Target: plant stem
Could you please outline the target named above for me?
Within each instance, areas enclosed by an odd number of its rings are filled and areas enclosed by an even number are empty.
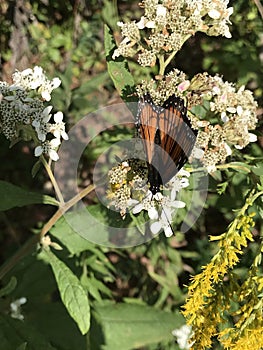
[[[90,185],[84,189],[79,193],[59,208],[46,224],[43,227],[40,234],[40,241],[45,235],[53,226],[62,215],[73,206],[80,200],[95,189],[95,185]]]
[[[50,166],[47,162],[43,155],[42,154],[40,158],[46,170],[51,181],[58,199],[61,205],[64,205],[65,203],[63,197],[56,180],[54,176]]]
[[[164,69],[165,69],[174,57],[177,52],[178,51],[176,51],[172,52],[172,53],[164,62]]]
[[[160,66],[159,71],[159,75],[162,75],[163,76],[165,72],[165,67],[166,67],[164,63],[164,57],[165,56],[161,55],[159,56],[158,57]]]

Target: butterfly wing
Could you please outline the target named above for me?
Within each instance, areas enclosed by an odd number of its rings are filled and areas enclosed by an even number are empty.
[[[196,133],[191,129],[191,125],[187,115],[187,110],[182,99],[172,94],[165,102],[162,109],[160,111],[158,118],[160,134],[161,158],[160,169],[164,169],[162,175],[163,184],[167,182],[181,169],[188,159],[194,146],[196,139]]]
[[[155,106],[149,94],[145,94],[139,101],[138,109],[138,113],[136,122],[137,128],[142,139],[147,161],[151,163],[153,158],[154,152],[155,141],[156,131],[158,127],[158,106]]]
[[[138,112],[136,123],[138,131],[142,139],[144,150],[145,151],[148,168],[148,180],[150,184],[150,189],[154,194],[158,192],[162,181],[160,175],[158,171],[161,158],[160,160],[157,148],[160,143],[160,135],[158,125],[158,118],[160,107],[155,105],[152,100],[151,96],[149,94],[145,94],[139,101]]]
[[[154,104],[150,95],[146,94],[139,100],[138,113],[136,123],[137,127],[142,139],[148,165],[148,180],[150,184],[150,189],[154,195],[160,190],[160,186],[168,182],[184,165],[190,155],[196,139],[196,135],[191,128],[190,122],[187,116],[187,110],[182,99],[174,95],[170,96],[165,102],[162,107]]]

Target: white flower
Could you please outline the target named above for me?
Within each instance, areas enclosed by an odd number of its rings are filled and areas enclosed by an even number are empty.
[[[49,156],[51,160],[56,161],[60,158],[59,157],[56,151],[52,149],[50,149],[48,153]]]
[[[165,17],[167,12],[167,8],[162,5],[158,4],[160,5],[157,5],[156,12],[157,17]]]
[[[44,100],[46,101],[50,101],[51,100],[51,96],[49,91],[47,90],[43,90],[42,92],[41,90],[41,95]]]
[[[53,89],[55,89],[60,86],[61,82],[61,80],[57,77],[56,77],[52,79],[51,84]]]
[[[143,210],[147,210],[149,215],[150,216],[155,217],[155,213],[154,202],[152,201],[153,195],[152,197],[152,192],[149,190],[148,190],[145,196],[141,202],[140,202],[137,200],[133,199],[131,203],[131,206],[135,205],[132,210],[133,214],[137,214]],[[158,213],[157,211],[157,215],[158,217]],[[130,202],[129,203],[130,205]],[[149,213],[150,211],[150,214]]]
[[[169,183],[165,186],[169,188],[171,192],[170,197],[171,195],[171,201],[174,201],[178,192],[182,191],[180,190],[182,189],[189,186],[189,182],[188,178],[190,175],[190,173],[183,169],[182,169],[168,182]],[[178,203],[175,205],[179,205]]]
[[[232,151],[230,147],[227,143],[223,142],[225,143],[223,145],[226,151],[227,155],[228,156],[232,154]]]
[[[144,29],[145,27],[148,28],[155,28],[155,23],[154,21],[150,21],[146,18],[143,16],[142,16],[139,22],[136,23],[137,27],[140,29]]]
[[[235,107],[228,107],[227,106],[226,111],[232,114],[235,114],[237,111]]]
[[[44,150],[42,146],[37,146],[34,151],[34,155],[37,157],[38,157],[42,154]]]
[[[17,70],[13,75],[14,86],[15,85],[27,90],[37,90],[41,95],[44,100],[49,101],[51,98],[51,92],[61,84],[61,80],[57,77],[50,81],[46,76],[44,71],[42,67],[36,66],[32,69],[29,68],[21,72]]]
[[[27,301],[28,300],[24,297],[20,297],[22,298],[16,300],[10,304],[11,316],[13,318],[19,319],[20,320],[24,320],[24,317],[21,312],[21,305],[25,304]]]
[[[208,165],[206,168],[209,174],[210,174],[216,171],[216,165],[214,164],[212,165]]]
[[[240,106],[237,106],[236,111],[239,116],[241,116],[243,114],[243,110],[242,106],[238,105]]]
[[[196,146],[195,145],[191,153],[191,157],[197,159],[202,159],[204,155],[205,151],[200,148]]]
[[[227,115],[225,111],[221,113],[221,120],[225,123],[229,121],[229,117]]]
[[[65,131],[65,125],[63,122],[63,113],[60,111],[54,114],[54,120],[56,124],[54,124],[50,125],[49,132],[53,133],[54,137],[60,139],[61,136],[64,140],[68,140],[68,136],[66,132]]]
[[[229,17],[233,14],[234,8],[233,7],[229,7],[228,10],[227,8],[224,14],[224,17],[226,21],[229,21]]]
[[[33,74],[33,70],[30,68],[28,68],[19,73],[23,76],[27,76]]]
[[[158,212],[156,208],[152,206],[152,207],[149,208],[148,211],[149,218],[153,220],[158,218]]]
[[[33,120],[32,125],[35,129],[37,133],[38,139],[43,142],[46,140],[46,136],[48,132],[47,128],[47,124],[49,121],[51,117],[51,115],[50,113],[53,107],[51,106],[47,106],[43,111],[40,116],[41,119],[37,119]]]
[[[60,158],[59,157],[56,151],[57,148],[60,144],[61,143],[59,139],[55,138],[50,141],[46,141],[41,145],[36,147],[34,153],[34,155],[38,157],[39,156],[43,154],[43,153],[48,154],[51,160],[56,161]]]
[[[179,346],[179,348],[183,350],[187,350],[191,348],[193,344],[188,343],[192,333],[192,329],[191,327],[187,325],[184,325],[179,328],[172,331],[172,333],[176,338],[177,336],[177,342]]]
[[[155,234],[159,233],[163,228],[166,237],[170,237],[173,233],[171,226],[172,219],[173,215],[175,209],[185,207],[185,203],[181,201],[175,200],[172,198],[175,196],[175,192],[171,192],[171,198],[167,197],[163,197],[163,198],[160,202],[162,209],[161,214],[157,217],[154,218],[158,221],[152,223],[150,226],[151,231],[154,235]]]
[[[249,135],[249,142],[256,142],[257,140],[257,135],[256,135],[252,133],[248,133]]]
[[[220,12],[214,9],[213,9],[208,12],[208,16],[213,19],[219,19],[221,16]]]
[[[228,26],[225,30],[224,36],[229,39],[232,38],[232,34],[230,32]]]

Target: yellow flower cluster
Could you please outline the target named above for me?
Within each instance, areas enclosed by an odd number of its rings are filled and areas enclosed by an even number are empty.
[[[219,249],[217,253],[208,265],[204,267],[202,272],[194,277],[189,289],[189,297],[184,307],[183,313],[187,320],[187,323],[192,326],[193,334],[191,341],[194,341],[191,349],[205,349],[211,347],[213,337],[217,337],[220,342],[227,349],[262,349],[263,337],[258,331],[260,329],[262,334],[263,320],[262,314],[263,300],[260,294],[263,288],[263,276],[257,276],[258,272],[258,266],[261,259],[261,250],[256,257],[251,267],[247,278],[243,284],[239,285],[237,276],[230,270],[239,262],[239,255],[243,253],[242,248],[247,246],[249,241],[253,241],[253,237],[250,230],[254,225],[253,214],[248,214],[247,210],[259,196],[263,195],[263,191],[254,194],[253,192],[247,199],[245,205],[241,208],[236,217],[224,234],[212,238],[213,241],[217,240]],[[227,325],[227,319],[232,319],[235,327],[222,329],[222,325]]]

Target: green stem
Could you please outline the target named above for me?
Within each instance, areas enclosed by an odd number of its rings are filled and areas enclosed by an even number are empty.
[[[50,166],[43,155],[43,153],[40,157],[40,159],[46,170],[50,179],[54,189],[57,197],[60,203],[60,204],[64,205],[65,204],[62,193],[61,192],[57,182],[54,176]],[[28,134],[29,133],[33,140],[35,144],[35,146],[39,146],[39,141],[34,130],[32,129],[32,125],[30,130],[27,129]]]
[[[165,72],[166,67],[167,67],[174,57],[178,51],[177,49],[170,54],[166,60],[164,60],[164,55],[159,55],[158,57],[160,65],[159,72],[159,74],[163,76]],[[188,40],[191,36],[190,34],[188,35],[186,35],[183,41],[183,43]]]
[[[40,234],[40,241],[45,235],[54,225],[63,214],[67,211],[79,201],[95,189],[95,185],[90,185],[84,189],[70,200],[60,207],[50,219],[43,227]]]
[[[47,162],[43,155],[41,155],[40,158],[46,170],[51,181],[56,194],[59,201],[61,205],[64,205],[65,203],[62,194],[55,178],[52,171],[50,166]]]
[[[178,51],[176,51],[172,52],[172,53],[164,62],[164,69],[165,69],[174,57],[177,52]]]
[[[160,66],[159,71],[159,75],[162,75],[163,76],[165,72],[165,67],[166,67],[164,63],[164,57],[165,56],[161,55],[159,56],[158,57]]]

